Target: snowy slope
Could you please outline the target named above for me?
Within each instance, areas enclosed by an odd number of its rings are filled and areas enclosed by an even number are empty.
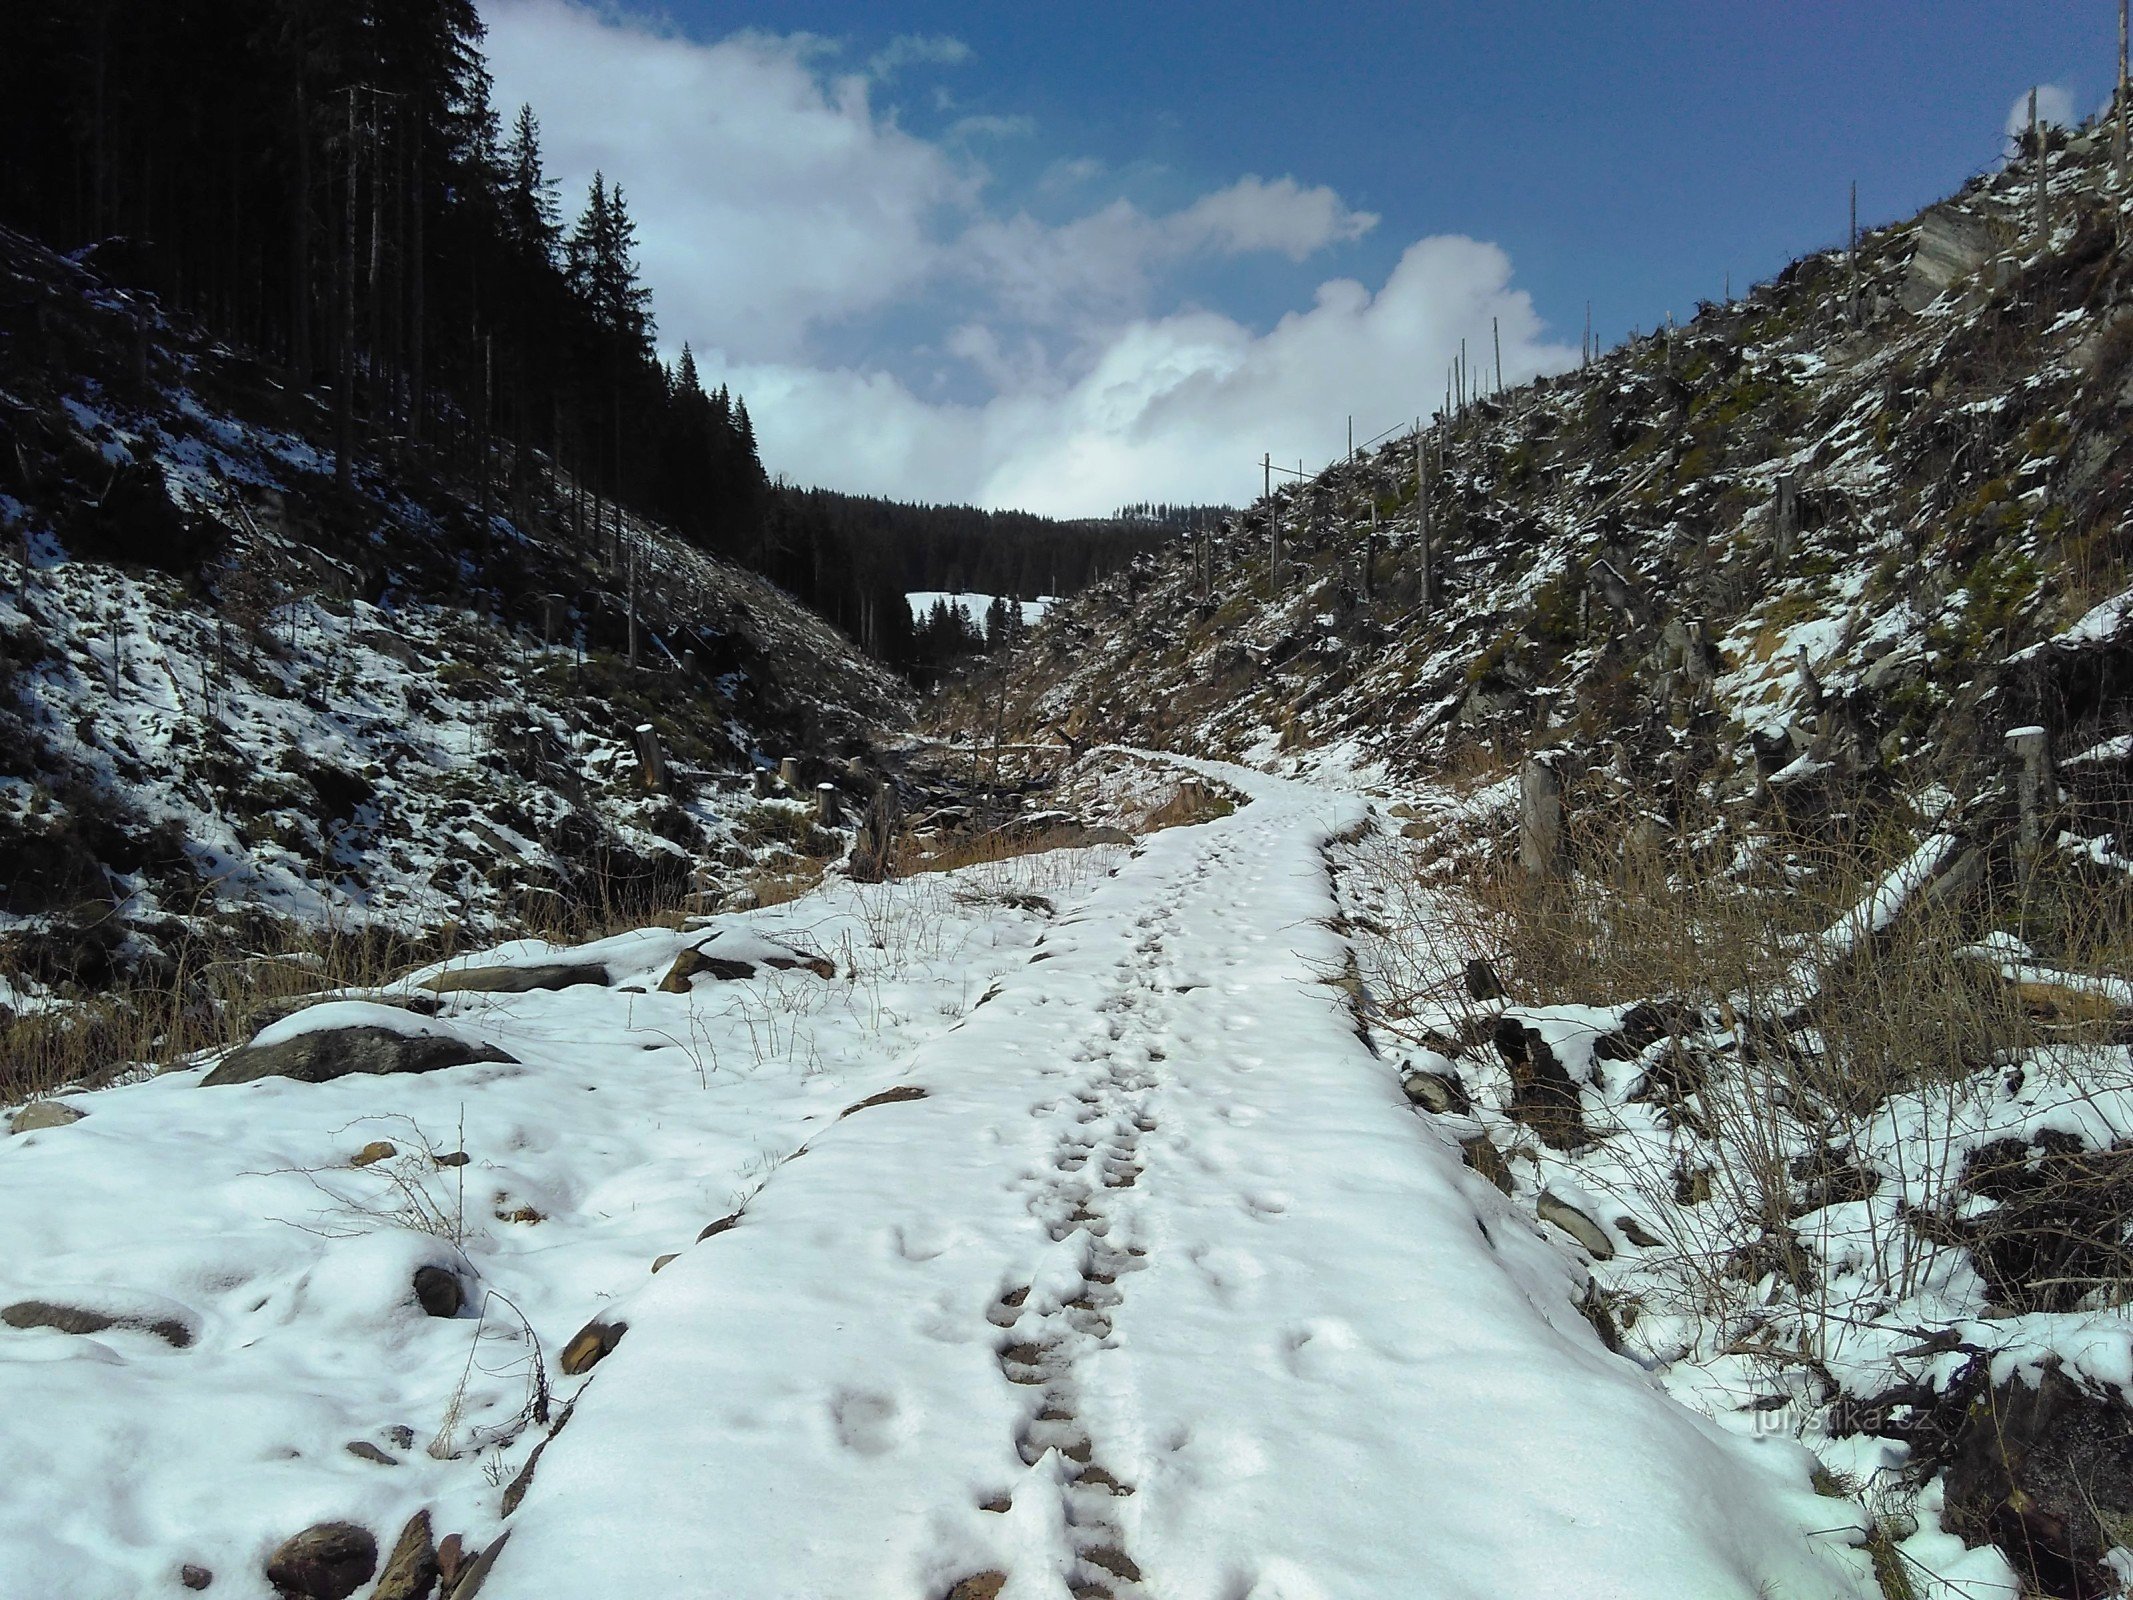
[[[0,286],[45,308],[37,333],[0,342],[0,423],[16,440],[0,461],[0,967],[34,997],[42,985],[101,984],[80,929],[137,933],[113,965],[137,967],[213,926],[255,930],[266,917],[413,934],[555,921],[554,903],[677,902],[699,865],[730,888],[762,857],[760,833],[806,834],[756,808],[749,770],[792,754],[858,756],[910,715],[906,690],[828,625],[769,585],[632,516],[596,537],[580,529],[570,483],[537,461],[523,511],[481,506],[443,453],[359,464],[347,497],[336,492],[321,419],[287,400],[264,368],[212,343],[81,267],[0,229]],[[649,791],[638,728],[658,737],[671,782]]]
[[[169,1588],[181,1562],[212,1568],[218,1592],[261,1597],[265,1554],[306,1523],[349,1519],[387,1544],[415,1510],[497,1553],[486,1596],[621,1594],[1130,1596],[1867,1595],[1853,1514],[1812,1492],[1798,1446],[1730,1435],[1675,1403],[1638,1367],[1606,1352],[1574,1307],[1584,1274],[1412,1112],[1336,983],[1346,961],[1324,851],[1359,803],[1243,772],[1203,768],[1253,797],[1233,815],[1143,842],[816,896],[719,927],[828,954],[839,976],[771,972],[667,995],[656,986],[684,936],[653,930],[577,953],[513,946],[507,961],[597,963],[599,981],[532,995],[457,995],[434,1024],[518,1058],[409,1077],[197,1088],[197,1070],[74,1099],[85,1120],[0,1142],[0,1204],[22,1233],[0,1289],[120,1316],[103,1334],[0,1329],[0,1445],[33,1468],[0,1510],[0,1594],[129,1595]],[[423,1316],[407,1285],[419,1265],[444,1266],[489,1300],[483,1318]],[[542,1431],[521,1311],[546,1352],[554,1433],[503,1515]],[[558,1352],[588,1318],[617,1331],[588,1375],[558,1376]],[[407,1227],[409,1182],[448,1226]],[[373,1138],[402,1154],[358,1169],[350,1161]],[[159,1318],[188,1330],[183,1349],[137,1326]],[[463,1139],[470,1165],[436,1164]]]

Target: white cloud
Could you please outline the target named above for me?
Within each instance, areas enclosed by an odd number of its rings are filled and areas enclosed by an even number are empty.
[[[1379,290],[1348,279],[1321,284],[1313,305],[1260,334],[1219,313],[1189,310],[1118,327],[1080,375],[1062,386],[1033,381],[993,344],[977,350],[1001,369],[1005,386],[982,406],[929,404],[882,372],[740,365],[726,374],[749,396],[767,462],[798,480],[913,498],[965,500],[1069,515],[1098,514],[1143,497],[1242,501],[1256,492],[1260,454],[1317,465],[1341,450],[1351,413],[1363,438],[1430,410],[1441,398],[1442,373],[1464,337],[1487,336],[1492,317],[1501,325],[1508,382],[1568,365],[1575,351],[1545,340],[1528,296],[1510,287],[1510,261],[1496,246],[1439,236],[1410,246]],[[966,355],[984,337],[965,330]]]
[[[641,263],[666,336],[702,342],[712,337],[738,354],[764,359],[798,354],[813,328],[879,308],[910,292],[933,272],[940,243],[939,218],[968,208],[977,179],[937,147],[907,134],[872,109],[864,76],[822,77],[814,66],[822,42],[745,32],[705,45],[562,0],[493,0],[483,10],[499,104],[532,103],[541,119],[550,172],[565,179],[565,212],[574,211],[595,168],[624,183],[639,230]]]
[[[1379,222],[1326,187],[1250,174],[1165,212],[1105,194],[1118,181],[1099,163],[1066,151],[1050,156],[1033,189],[1063,222],[987,202],[991,174],[970,154],[971,135],[1030,136],[1035,128],[1016,116],[969,117],[936,142],[909,133],[871,96],[902,67],[967,59],[959,40],[910,36],[891,41],[859,72],[837,74],[835,40],[745,32],[707,43],[580,0],[490,0],[484,11],[499,105],[531,101],[542,120],[551,172],[566,180],[571,208],[597,166],[629,192],[665,346],[693,343],[707,379],[730,382],[747,399],[768,467],[797,481],[867,492],[1088,515],[1137,499],[1240,499],[1255,490],[1258,454],[1320,462],[1339,448],[1349,412],[1365,435],[1430,409],[1461,336],[1483,340],[1497,317],[1512,378],[1566,363],[1572,352],[1548,343],[1501,250],[1463,238],[1431,238],[1410,246],[1377,289],[1343,277],[1319,284],[1310,305],[1261,330],[1187,300],[1180,286],[1201,262],[1247,254],[1304,260],[1363,238]],[[892,360],[857,360],[847,329],[876,341],[900,329]]]
[[[1249,174],[1226,189],[1203,197],[1172,221],[1182,243],[1209,245],[1233,253],[1276,251],[1298,261],[1326,246],[1360,239],[1377,225],[1377,215],[1349,209],[1332,189],[1321,186],[1306,189],[1287,176],[1271,183]]]
[[[982,114],[962,117],[948,129],[949,138],[966,139],[983,137],[1002,138],[1025,138],[1033,136],[1036,130],[1035,119],[1022,115],[1007,116],[1003,115]]]
[[[868,64],[869,75],[877,80],[889,81],[905,67],[915,65],[954,66],[966,62],[972,53],[965,41],[949,36],[899,35],[871,57]]]

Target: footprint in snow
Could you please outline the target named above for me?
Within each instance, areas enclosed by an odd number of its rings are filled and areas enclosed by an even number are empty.
[[[858,1454],[872,1456],[884,1454],[895,1446],[904,1432],[897,1400],[891,1395],[869,1391],[849,1389],[838,1391],[830,1401],[831,1420],[839,1443]]]

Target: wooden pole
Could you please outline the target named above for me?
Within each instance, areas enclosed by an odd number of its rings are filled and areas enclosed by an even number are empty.
[[[2038,114],[2037,91],[2034,85],[2029,93],[2028,109],[2031,152],[2035,167],[2035,230],[2039,250],[2043,249],[2048,241],[2048,213],[2047,162]]]
[[[1373,572],[1376,554],[1378,531],[1378,511],[1374,497],[1370,512],[1369,530],[1366,539],[1361,582],[1362,598],[1367,606],[1373,599]]]
[[[664,792],[667,786],[666,768],[654,725],[647,723],[636,726],[634,732],[644,787],[651,792]]]
[[[1415,447],[1417,479],[1418,531],[1421,607],[1426,613],[1431,605],[1431,555],[1430,491],[1427,442],[1418,429]]]
[[[1499,319],[1492,316],[1492,335],[1495,369],[1495,391],[1500,399],[1503,390],[1503,376]]]
[[[1562,817],[1561,780],[1552,751],[1527,756],[1521,771],[1520,861],[1527,872],[1536,877],[1553,877],[1560,867],[1562,848]]]
[[[1281,554],[1278,518],[1271,500],[1271,457],[1269,452],[1263,457],[1263,502],[1268,516],[1270,547],[1270,597],[1279,590],[1281,578],[1280,569]]]
[[[1853,179],[1850,188],[1850,205],[1848,243],[1849,265],[1849,304],[1850,320],[1856,325],[1860,319],[1857,199],[1857,180]]]
[[[2119,42],[2113,154],[2115,174],[2119,187],[2124,188],[2128,148],[2128,0],[2119,0]]]

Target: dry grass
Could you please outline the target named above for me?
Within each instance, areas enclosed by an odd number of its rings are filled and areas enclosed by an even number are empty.
[[[1570,842],[1575,873],[1546,879],[1501,862],[1469,866],[1451,887],[1394,869],[1378,876],[1401,913],[1377,948],[1381,1011],[1392,1031],[1437,1029],[1448,1011],[1468,1037],[1487,1037],[1486,1012],[1466,998],[1465,962],[1486,960],[1515,1004],[1653,1005],[1675,1043],[1646,1081],[1686,1140],[1632,1184],[1681,1204],[1685,1173],[1656,1165],[1692,1147],[1710,1195],[1734,1221],[1722,1251],[1687,1267],[1710,1278],[1774,1270],[1801,1286],[1811,1277],[1791,1220],[1824,1204],[1844,1165],[1802,1168],[1802,1152],[1865,1149],[1876,1118],[1895,1096],[1910,1096],[1919,1134],[1898,1155],[1907,1189],[1952,1200],[2017,1178],[1972,1171],[1960,1136],[1962,1100],[1990,1077],[2052,1045],[2119,1042],[2133,1035],[2133,1020],[2094,991],[2095,976],[2133,972],[2133,879],[2054,858],[2020,869],[2006,849],[1987,851],[1992,867],[1965,891],[1916,894],[1885,928],[1854,941],[1826,938],[1911,851],[1907,836],[1880,843],[1763,829],[1753,836],[1702,833],[1700,850],[1679,849],[1611,824]],[[1966,1249],[1986,1264],[2000,1305],[2069,1304],[2124,1268],[2123,1228],[2133,1217],[2133,1157],[2104,1151],[2008,1155],[2026,1187],[1995,1210],[2003,1228],[1917,1215],[1906,1238],[1881,1241],[1874,1253],[1893,1293],[1910,1293],[1941,1249]],[[2057,977],[2012,981],[1978,944],[1995,930],[2020,937]]]
[[[920,873],[945,872],[1061,849],[1081,847],[1087,843],[1087,830],[1076,824],[1047,824],[1034,827],[1012,824],[979,833],[926,841],[910,836],[898,839],[893,876],[906,877]]]
[[[272,921],[238,934],[203,932],[176,946],[159,970],[95,995],[68,999],[0,1019],[0,1107],[72,1087],[97,1087],[146,1068],[168,1068],[200,1053],[243,1043],[268,1019],[315,995],[385,986],[415,967],[452,957],[470,943],[457,925],[418,935],[382,929]],[[551,895],[529,898],[520,928],[483,933],[480,946],[520,932],[566,946],[649,925],[681,926],[683,909],[648,896],[612,896],[586,904]]]

